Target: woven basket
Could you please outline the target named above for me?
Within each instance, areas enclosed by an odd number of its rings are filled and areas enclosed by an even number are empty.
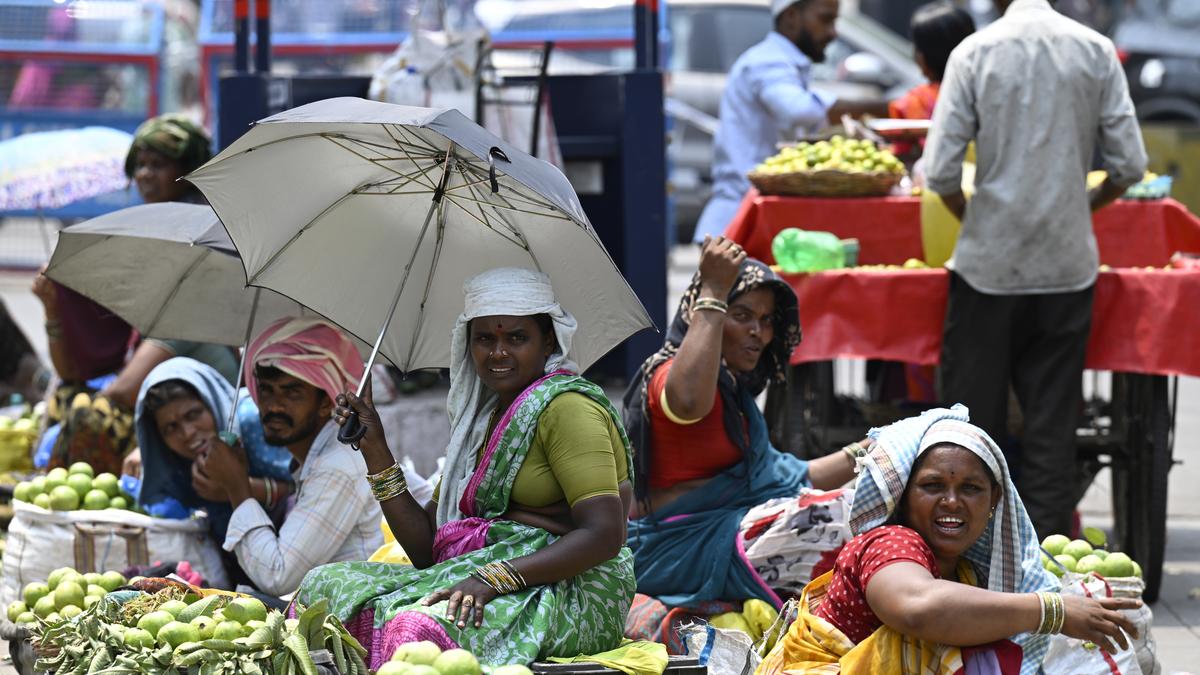
[[[884,171],[851,173],[837,170],[821,170],[815,171],[769,174],[752,172],[747,176],[761,194],[822,197],[852,197],[883,196],[889,194],[899,182],[903,175]]]

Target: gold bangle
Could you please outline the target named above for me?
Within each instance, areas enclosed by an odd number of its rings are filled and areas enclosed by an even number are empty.
[[[856,463],[858,459],[866,455],[868,450],[858,442],[853,442],[843,447],[841,450],[847,454],[851,461]]]
[[[713,298],[699,298],[692,304],[692,311],[705,311],[703,310],[717,311],[721,313],[727,313],[728,305],[726,302]]]
[[[1037,595],[1041,604],[1041,616],[1037,633],[1042,634],[1057,634],[1061,632],[1065,622],[1065,604],[1061,594],[1048,592],[1038,592]]]
[[[46,320],[44,326],[48,339],[52,339],[56,340],[62,338],[63,334],[63,330],[61,322],[57,320]]]
[[[397,462],[391,466],[376,474],[368,474],[367,479],[374,497],[379,502],[387,501],[400,495],[408,490],[406,479],[402,467]]]
[[[511,564],[506,561],[492,561],[476,569],[472,575],[474,576],[500,594],[508,594],[520,591],[527,587],[524,580]]]

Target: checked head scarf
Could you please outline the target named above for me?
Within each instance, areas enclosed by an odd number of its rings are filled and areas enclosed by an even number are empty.
[[[850,517],[850,528],[855,536],[890,522],[901,501],[918,457],[933,446],[949,443],[967,449],[981,459],[1003,491],[987,529],[963,556],[972,564],[982,586],[995,592],[1022,593],[1059,590],[1060,585],[1057,579],[1042,567],[1040,546],[1036,533],[1011,478],[1003,453],[992,439],[980,428],[969,423],[968,408],[958,404],[949,409],[937,408],[881,428],[872,429],[868,435],[873,441],[867,454],[859,460],[859,471]],[[1022,634],[1013,640],[1023,647],[1026,656],[1025,664],[1040,664],[1048,645],[1045,635]]]

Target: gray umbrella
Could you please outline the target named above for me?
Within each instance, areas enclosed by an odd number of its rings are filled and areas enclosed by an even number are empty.
[[[298,303],[275,292],[246,286],[243,268],[231,240],[213,210],[209,206],[178,203],[157,203],[126,208],[63,229],[46,271],[47,277],[81,294],[118,315],[145,336],[243,346],[253,329],[280,318],[315,314]]]
[[[319,101],[265,119],[189,177],[220,216],[239,251],[249,284],[274,289],[325,315],[356,336],[375,340],[375,348],[403,370],[450,365],[450,336],[461,305],[464,280],[496,267],[522,267],[547,273],[562,306],[576,317],[580,326],[572,349],[575,360],[584,369],[636,331],[654,326],[647,313],[607,253],[587,219],[569,182],[555,167],[515,149],[455,111],[408,107],[350,98]]]

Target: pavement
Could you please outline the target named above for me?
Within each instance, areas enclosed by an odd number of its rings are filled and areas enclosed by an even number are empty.
[[[1174,454],[1178,462],[1170,476],[1168,507],[1168,537],[1163,584],[1159,601],[1152,606],[1154,614],[1153,632],[1164,675],[1200,673],[1200,491],[1195,487],[1200,484],[1200,378],[1180,378]],[[405,451],[423,473],[432,471],[446,435],[443,391],[435,390],[398,400],[388,407],[396,412],[393,418],[399,437],[411,439]],[[0,297],[42,355],[47,353],[40,304],[29,291],[30,272],[0,272]],[[1080,505],[1085,524],[1109,528],[1112,516],[1107,473],[1100,473]],[[671,312],[698,262],[694,247],[681,247],[672,251],[669,275],[670,298],[667,306]],[[843,389],[858,390],[854,380],[861,377],[861,368],[851,365],[839,370]],[[16,672],[10,664],[0,662],[0,675]],[[668,325],[669,317],[654,317],[663,325]],[[7,647],[0,642],[0,654],[7,654]]]

